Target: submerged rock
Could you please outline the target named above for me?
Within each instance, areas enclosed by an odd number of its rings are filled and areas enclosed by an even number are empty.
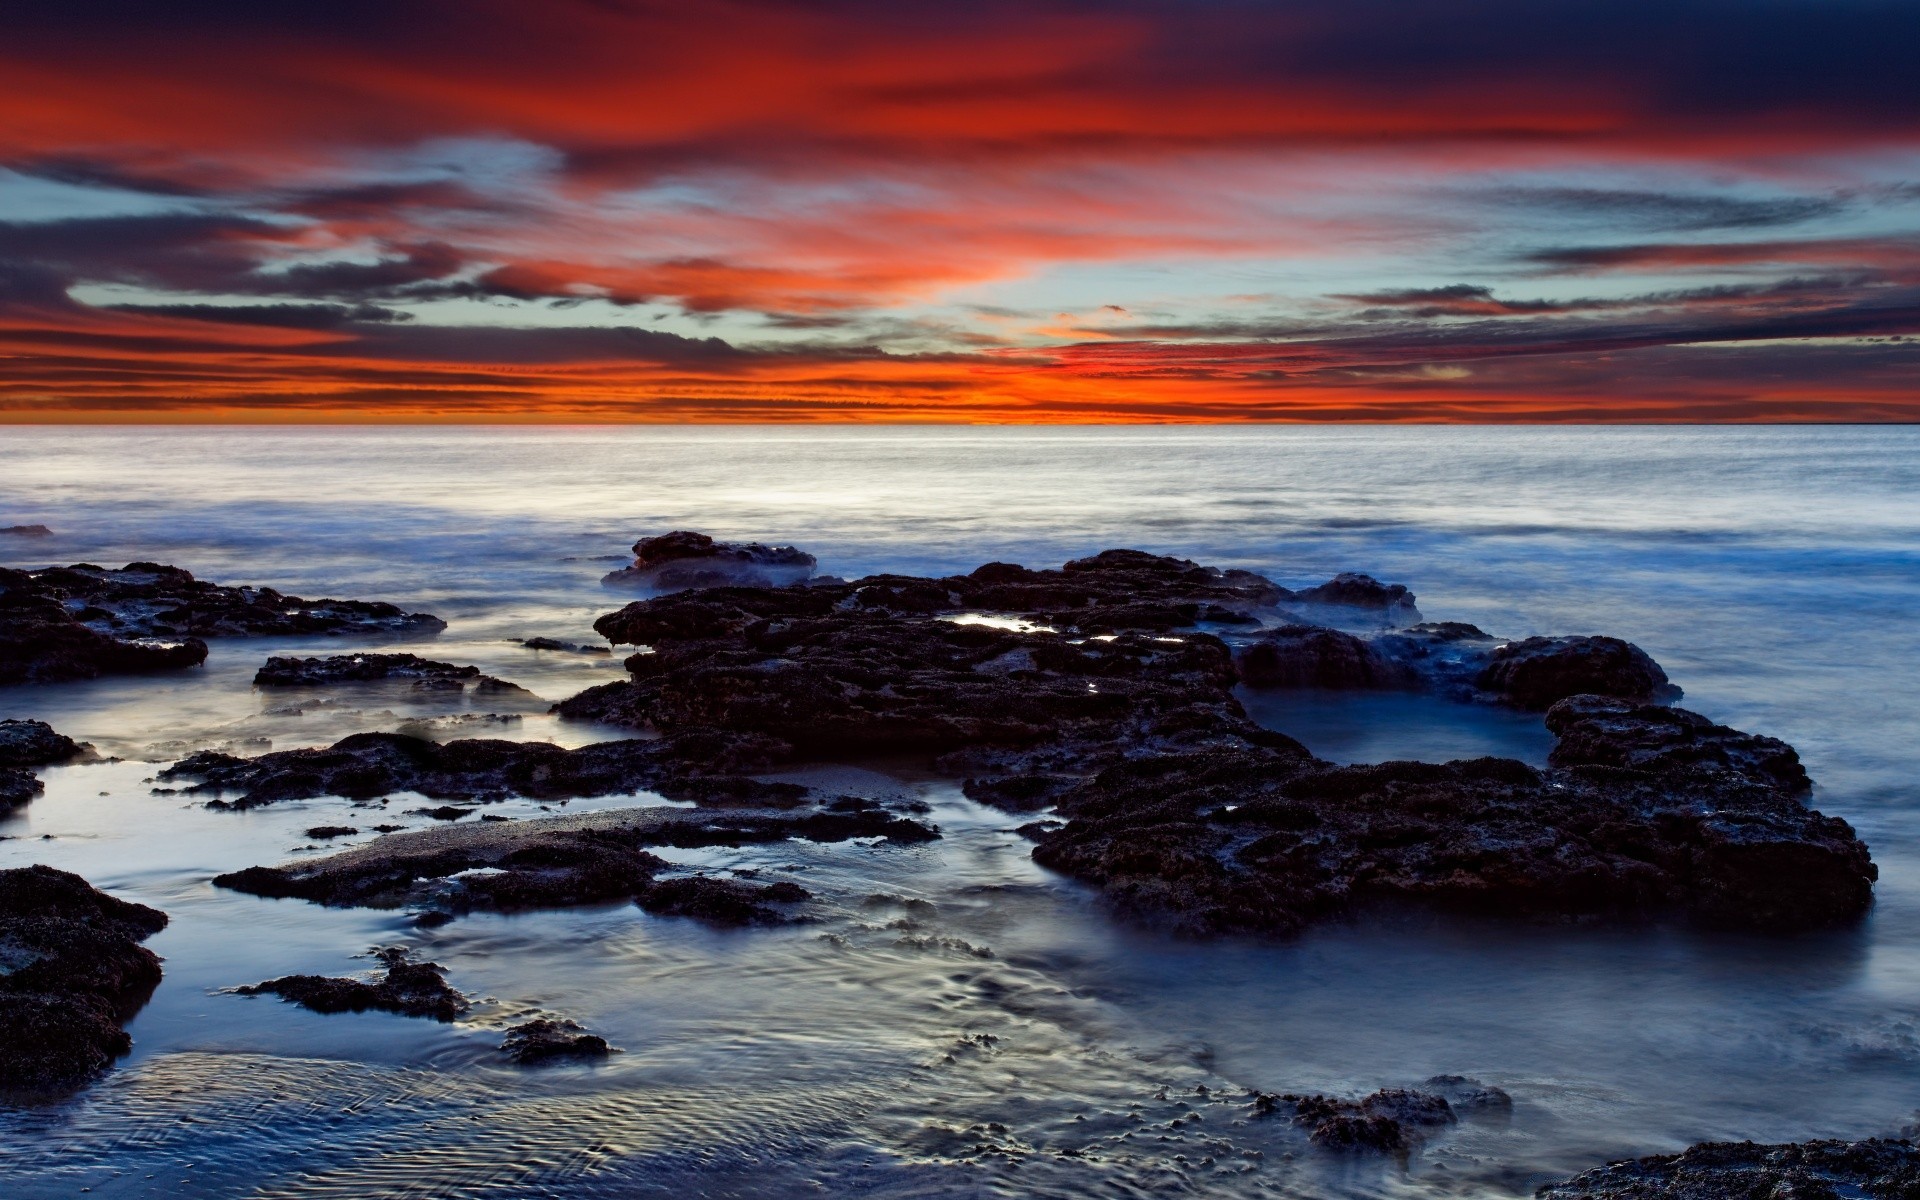
[[[143,1005],[162,976],[159,958],[139,944],[168,923],[165,913],[109,896],[74,874],[38,865],[0,871],[0,1090],[33,1092],[58,1091],[82,1084],[131,1048],[122,1024]]]
[[[512,1027],[507,1033],[501,1049],[514,1062],[526,1065],[563,1058],[582,1059],[605,1058],[611,1049],[605,1039],[588,1032],[571,1020],[537,1019]]]
[[[760,788],[786,799],[794,787],[736,778],[741,773],[766,769],[783,747],[752,736],[701,731],[678,737],[605,742],[570,750],[548,743],[472,738],[439,743],[398,733],[357,733],[329,747],[275,752],[248,759],[212,750],[195,754],[159,772],[159,779],[184,782],[184,791],[230,793],[233,798],[212,801],[217,807],[250,808],[282,800],[334,795],[363,800],[408,790],[438,800],[492,801],[517,796],[552,799],[616,794],[686,783],[686,798],[697,798],[703,786],[718,788],[711,776],[723,777],[732,803]]]
[[[436,963],[411,961],[407,950],[398,946],[374,949],[371,954],[385,968],[382,977],[374,982],[310,975],[287,976],[233,989],[239,995],[274,994],[289,1002],[323,1014],[377,1010],[450,1022],[469,1008],[467,999],[444,980],[445,969]]]
[[[1242,681],[1254,687],[1317,688],[1372,690],[1412,687],[1416,678],[1408,668],[1387,658],[1357,636],[1320,626],[1288,625],[1264,634],[1236,654],[1236,664]]]
[[[28,572],[0,568],[0,684],[90,678],[102,675],[177,669],[201,664],[206,657],[205,637],[371,633],[419,635],[443,630],[446,623],[429,614],[408,613],[388,603],[292,597],[268,588],[226,587],[202,581],[175,567],[141,561],[116,570],[85,563]]]
[[[722,586],[779,587],[806,581],[813,573],[818,561],[813,556],[793,547],[772,547],[757,543],[742,544],[717,542],[707,535],[689,531],[679,531],[643,539],[634,544],[635,564],[604,576],[603,583],[612,586],[640,587],[663,592]]]
[[[1679,695],[1662,669],[1641,648],[1616,638],[1592,636],[1533,637],[1498,647],[1475,683],[1483,690],[1522,708],[1542,710],[1569,696],[1591,694],[1631,700],[1672,699]]]
[[[1862,1197],[1868,1200],[1907,1200],[1920,1195],[1920,1149],[1907,1140],[1875,1139],[1852,1142],[1825,1140],[1797,1144],[1703,1143],[1680,1153],[1608,1164],[1538,1191],[1539,1200],[1832,1200],[1842,1197]]]
[[[782,919],[768,904],[789,904],[808,898],[791,883],[752,887],[728,881],[670,875],[675,869],[647,848],[737,846],[801,838],[821,843],[876,836],[898,842],[923,842],[940,836],[934,828],[878,810],[786,812],[764,810],[712,812],[656,807],[488,824],[468,824],[387,836],[333,855],[271,867],[253,867],[214,878],[216,886],[275,898],[297,898],[335,906],[394,908],[422,904],[449,913],[558,907],[630,899],[655,912],[733,923]]]
[[[1310,1142],[1325,1149],[1347,1152],[1369,1152],[1403,1155],[1420,1145],[1430,1129],[1453,1123],[1456,1118],[1447,1100],[1439,1095],[1406,1089],[1383,1089],[1354,1102],[1321,1095],[1255,1094],[1254,1108],[1255,1116],[1286,1116],[1296,1125],[1308,1130]]]
[[[253,681],[256,687],[279,688],[319,687],[337,684],[397,680],[410,681],[414,690],[428,692],[463,692],[471,685],[475,696],[531,695],[521,686],[481,673],[476,666],[453,664],[425,659],[410,653],[366,653],[325,657],[272,657],[257,671]]]

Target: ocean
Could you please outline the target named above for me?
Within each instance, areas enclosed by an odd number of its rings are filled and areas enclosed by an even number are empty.
[[[180,674],[0,689],[0,717],[39,717],[120,761],[45,769],[46,794],[0,824],[0,867],[46,862],[167,912],[165,981],[129,1027],[135,1049],[99,1085],[51,1107],[0,1108],[7,1196],[932,1196],[1512,1197],[1610,1158],[1674,1150],[1704,1139],[1796,1140],[1895,1133],[1920,1117],[1920,427],[607,428],[9,428],[0,431],[0,525],[44,523],[52,538],[0,537],[4,566],[165,561],[219,582],[397,603],[450,622],[431,640],[380,644],[479,667],[555,700],[619,676],[619,657],[534,653],[511,638],[593,641],[592,620],[631,598],[599,583],[636,538],[677,528],[803,547],[832,575],[963,572],[991,559],[1044,566],[1117,545],[1170,553],[1303,586],[1349,569],[1412,587],[1427,620],[1466,620],[1500,636],[1605,632],[1643,646],[1685,691],[1684,707],[1794,744],[1816,782],[1815,806],[1856,826],[1882,870],[1874,910],[1859,927],[1786,938],[1710,933],[1675,925],[1547,925],[1435,916],[1349,921],[1287,941],[1189,939],[1114,919],[1084,890],[1033,865],[1010,817],[967,802],[953,782],[905,767],[858,771],[861,781],[925,800],[946,837],[917,847],[794,844],[677,853],[679,860],[795,871],[820,898],[812,923],[726,932],[620,905],[412,926],[403,913],[336,910],[213,889],[212,874],[313,853],[300,830],[348,815],[342,799],[225,813],[149,789],[156,769],[198,747],[316,746],[361,729],[427,728],[420,713],[316,704],[296,713],[249,684],[268,654],[338,652],[338,639],[219,639],[204,668]],[[1248,697],[1254,715],[1336,761],[1546,754],[1538,718],[1419,697],[1301,695]],[[1249,1091],[1360,1094],[1441,1074],[1467,1075],[1512,1093],[1511,1120],[1462,1122],[1404,1161],[1332,1159],[1249,1111]],[[364,971],[369,946],[413,945],[479,1003],[451,1026],[381,1014],[325,1016],[226,989],[280,974]],[[521,1070],[496,1054],[502,1026],[536,1012],[578,1019],[622,1050],[602,1065]],[[620,734],[529,711],[502,735],[579,744]]]

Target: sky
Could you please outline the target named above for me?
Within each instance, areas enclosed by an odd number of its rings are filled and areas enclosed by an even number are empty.
[[[0,421],[1916,421],[1920,406],[1920,5],[1907,0],[1151,0],[980,2],[793,0],[295,0],[23,0],[0,7]]]

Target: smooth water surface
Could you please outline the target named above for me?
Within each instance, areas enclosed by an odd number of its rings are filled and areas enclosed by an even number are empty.
[[[149,790],[158,766],[202,746],[293,748],[373,727],[589,742],[618,732],[562,724],[533,706],[477,731],[408,696],[367,691],[299,705],[249,686],[268,654],[338,652],[339,640],[217,640],[206,669],[173,676],[0,689],[0,716],[39,717],[125,761],[47,769],[47,793],[0,826],[0,866],[45,861],[168,912],[166,981],[130,1027],[137,1048],[104,1082],[67,1104],[0,1112],[0,1182],[9,1196],[122,1195],[1052,1195],[1513,1196],[1609,1157],[1673,1149],[1703,1138],[1857,1136],[1901,1129],[1920,1105],[1920,429],[668,429],[451,429],[0,429],[0,525],[46,523],[52,539],[0,538],[0,564],[164,560],[216,581],[404,603],[451,622],[439,639],[396,646],[482,667],[553,700],[619,675],[619,657],[527,652],[509,638],[592,641],[591,620],[624,600],[598,584],[636,537],[675,528],[801,545],[831,574],[961,572],[992,558],[1041,566],[1118,544],[1259,570],[1293,586],[1354,569],[1414,587],[1426,618],[1471,621],[1498,635],[1603,632],[1635,640],[1662,662],[1699,712],[1795,743],[1819,785],[1814,803],[1859,827],[1883,870],[1875,912],[1859,929],[1786,939],[1423,918],[1325,928],[1295,942],[1191,942],[1113,921],[1081,890],[1034,867],[1011,819],[970,804],[947,779],[850,771],[829,783],[926,800],[947,837],[917,848],[789,845],[685,853],[685,861],[798,879],[820,897],[815,924],[721,932],[623,907],[465,919],[425,932],[398,913],[331,910],[214,890],[213,873],[318,852],[300,831],[317,823],[426,823],[399,797],[376,815],[327,799],[233,814]],[[1467,1074],[1515,1095],[1511,1122],[1464,1122],[1403,1164],[1331,1161],[1247,1110],[1246,1090],[1361,1092]],[[1249,693],[1249,711],[1337,761],[1545,753],[1539,719],[1425,699]],[[328,1017],[223,990],[281,973],[363,971],[369,945],[415,945],[479,1002],[448,1026],[376,1014]],[[602,1066],[515,1070],[495,1053],[501,1028],[532,1013],[571,1016],[624,1050]],[[573,808],[659,802],[645,795],[574,802]]]

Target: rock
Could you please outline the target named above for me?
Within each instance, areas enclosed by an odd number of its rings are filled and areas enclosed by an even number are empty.
[[[54,531],[42,524],[23,524],[4,527],[0,527],[0,535],[35,538],[50,537]]]
[[[58,733],[44,721],[8,719],[0,721],[0,767],[26,768],[66,762],[85,753],[88,747]]]
[[[324,840],[340,837],[357,835],[360,831],[356,827],[336,825],[323,825],[306,829],[303,834],[309,838]]]
[[[784,882],[760,886],[706,876],[687,876],[657,882],[637,896],[636,903],[646,911],[659,915],[692,917],[715,925],[779,924],[788,920],[787,915],[767,905],[800,903],[811,898],[811,894],[794,884]]]
[[[272,657],[257,671],[253,681],[256,687],[279,688],[314,687],[339,684],[392,680],[410,681],[414,690],[430,692],[462,692],[470,682],[476,695],[516,694],[531,697],[531,693],[517,685],[481,673],[477,667],[424,659],[410,653],[369,653],[310,658]]]
[[[473,813],[475,809],[468,807],[460,807],[448,805],[431,808],[408,810],[412,814],[425,816],[435,820],[448,821],[456,821]]]
[[[661,592],[724,586],[757,587],[780,587],[802,582],[812,575],[817,563],[813,556],[792,547],[772,547],[757,543],[741,544],[716,542],[709,536],[695,532],[678,531],[637,541],[633,548],[636,558],[633,566],[605,575],[603,583],[612,586],[642,587]]]
[[[423,903],[453,913],[481,910],[512,911],[633,899],[655,912],[685,914],[724,921],[777,919],[766,903],[792,903],[806,897],[790,884],[739,892],[723,880],[715,888],[678,878],[655,881],[673,868],[647,848],[737,846],[800,838],[824,843],[873,836],[904,843],[938,838],[934,828],[880,811],[795,813],[765,810],[712,812],[654,807],[486,824],[457,825],[384,837],[326,857],[297,861],[278,867],[254,867],[214,878],[215,885],[267,897],[302,899],[335,906],[394,908]]]
[[[66,762],[91,752],[91,747],[61,735],[41,720],[0,720],[0,816],[27,803],[42,792],[44,786],[27,768]]]
[[[1630,700],[1671,699],[1679,695],[1657,663],[1636,646],[1616,638],[1591,636],[1531,637],[1496,649],[1475,683],[1479,688],[1521,708],[1543,710],[1571,695],[1592,694]]]
[[[1355,636],[1329,628],[1301,625],[1288,625],[1260,635],[1256,641],[1240,649],[1235,659],[1240,679],[1249,686],[1262,687],[1377,690],[1412,686],[1416,679],[1408,669],[1382,656],[1367,642]]]
[[[535,637],[528,639],[522,639],[517,643],[528,649],[539,651],[551,651],[598,655],[610,655],[610,647],[570,643],[547,637]]]
[[[517,796],[550,799],[617,794],[685,783],[687,799],[700,795],[700,784],[691,781],[709,773],[731,779],[743,772],[765,769],[786,747],[753,736],[702,731],[676,737],[599,743],[570,750],[548,743],[469,738],[440,743],[396,733],[355,734],[329,747],[276,752],[248,759],[213,751],[197,753],[159,772],[161,780],[186,781],[183,791],[233,793],[233,798],[212,801],[216,807],[251,808],[281,800],[333,795],[365,800],[411,790],[434,800],[491,801]]]
[[[1056,806],[1065,826],[1033,829],[1036,862],[1100,887],[1121,910],[1168,916],[1184,928],[1204,932],[1236,929],[1288,933],[1360,904],[1410,901],[1506,915],[1623,915],[1678,911],[1711,925],[1779,931],[1827,925],[1855,918],[1869,906],[1876,870],[1848,824],[1809,810],[1769,777],[1696,766],[1648,772],[1589,767],[1539,772],[1517,761],[1490,758],[1441,764],[1396,762],[1343,768],[1270,751],[1144,757],[1113,767],[1061,795]]]
[[[507,1033],[501,1048],[515,1063],[526,1065],[549,1061],[559,1058],[605,1058],[611,1050],[604,1039],[588,1032],[571,1020],[537,1019],[512,1027]]]
[[[1414,594],[1402,584],[1386,585],[1368,575],[1356,573],[1342,573],[1326,583],[1295,593],[1293,600],[1310,604],[1334,605],[1376,611],[1398,620],[1419,621]]]
[[[1854,1142],[1826,1140],[1795,1144],[1703,1143],[1681,1153],[1613,1163],[1587,1171],[1569,1181],[1540,1188],[1538,1200],[1838,1200],[1842,1197],[1863,1197],[1872,1200],[1907,1200],[1920,1195],[1920,1149],[1907,1140],[1873,1139]]]
[[[407,613],[390,604],[287,596],[269,588],[224,587],[198,580],[180,568],[145,562],[113,570],[86,563],[28,572],[0,568],[0,683],[39,682],[185,668],[203,663],[208,649],[202,638],[222,636],[375,633],[419,635],[443,630],[446,623],[428,614]]]
[[[1442,1096],[1456,1113],[1485,1116],[1503,1116],[1512,1113],[1513,1103],[1511,1096],[1501,1088],[1483,1084],[1477,1080],[1458,1075],[1440,1075],[1429,1078],[1422,1086],[1425,1091]]]
[[[1440,1096],[1404,1089],[1380,1090],[1358,1101],[1343,1100],[1322,1095],[1256,1094],[1254,1108],[1256,1116],[1287,1115],[1295,1125],[1309,1130],[1309,1141],[1325,1149],[1346,1152],[1368,1151],[1402,1156],[1422,1143],[1426,1130],[1451,1123],[1456,1119],[1447,1101]]]
[[[446,983],[444,969],[435,963],[410,961],[408,951],[401,947],[375,948],[370,954],[384,966],[383,976],[376,982],[310,975],[287,976],[233,989],[239,995],[275,994],[287,1001],[323,1014],[376,1010],[451,1022],[470,1007],[465,997]]]
[[[1812,785],[1796,752],[1784,741],[1731,729],[1687,710],[1634,703],[1597,695],[1580,695],[1561,700],[1548,709],[1544,720],[1557,739],[1550,760],[1554,766],[1597,765],[1655,772],[1702,766],[1724,769],[1747,778],[1768,781],[1795,795],[1809,795]]]
[[[44,790],[41,781],[29,772],[12,767],[0,767],[0,817],[36,798]]]
[[[164,913],[99,892],[77,875],[38,865],[0,871],[0,1004],[0,1090],[29,1092],[57,1091],[77,1086],[100,1072],[132,1046],[122,1023],[141,1007],[161,978],[160,959],[139,944],[168,923]]]

